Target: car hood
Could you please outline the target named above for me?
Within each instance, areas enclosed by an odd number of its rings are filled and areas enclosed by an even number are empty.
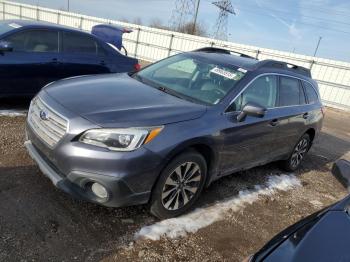
[[[206,106],[193,103],[176,97],[144,84],[132,78],[127,74],[110,74],[102,75],[77,77],[58,81],[44,88],[43,92],[45,92],[57,102],[70,111],[75,113],[94,123],[103,127],[115,127],[148,126],[161,125],[198,118],[206,112]]]
[[[291,226],[280,233],[268,242],[254,257],[253,261],[288,261],[292,262],[297,261],[350,261],[350,256],[348,253],[348,244],[350,241],[350,218],[349,214],[350,210],[350,195],[333,205],[317,212]]]
[[[350,261],[349,247],[350,237],[350,216],[344,211],[329,211],[322,218],[314,223],[309,224],[300,229],[287,239],[264,260],[266,261],[287,261],[294,262],[301,261]]]

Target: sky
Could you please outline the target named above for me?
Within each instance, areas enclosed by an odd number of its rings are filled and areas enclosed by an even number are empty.
[[[228,40],[233,42],[286,51],[313,56],[319,37],[322,37],[317,55],[319,57],[350,62],[350,0],[231,0],[236,14],[229,17],[228,34]],[[161,20],[165,25],[169,24],[176,0],[69,0],[71,11],[88,15],[118,20],[127,19],[132,22],[139,18],[146,25],[156,19]],[[211,3],[215,0],[200,0],[198,20],[204,27],[213,33],[215,23],[218,16],[218,9]],[[43,6],[51,8],[66,10],[68,0],[17,0],[13,2],[19,2]]]

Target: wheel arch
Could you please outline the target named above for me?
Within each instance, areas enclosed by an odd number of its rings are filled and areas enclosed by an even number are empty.
[[[310,136],[310,139],[312,143],[315,138],[316,134],[316,130],[314,128],[310,128],[304,133],[307,134]]]
[[[205,186],[208,186],[212,180],[213,177],[217,174],[218,170],[218,163],[219,161],[218,152],[215,148],[214,142],[209,139],[193,139],[180,144],[174,148],[169,152],[165,158],[161,169],[157,176],[157,178],[152,188],[152,192],[157,183],[160,176],[163,171],[174,158],[183,153],[187,151],[195,151],[203,156],[207,164],[207,175],[206,182]]]

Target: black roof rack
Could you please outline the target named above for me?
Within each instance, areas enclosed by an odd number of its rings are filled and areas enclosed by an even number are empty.
[[[258,68],[262,68],[266,67],[273,68],[278,68],[301,74],[302,75],[309,77],[311,77],[311,73],[310,69],[300,66],[299,66],[286,62],[271,60],[264,60],[260,62],[257,65]]]
[[[210,52],[215,53],[232,54],[236,54],[240,56],[241,57],[248,58],[252,59],[257,60],[256,58],[243,53],[238,52],[225,49],[213,47],[206,47],[198,49],[197,49],[192,52]]]

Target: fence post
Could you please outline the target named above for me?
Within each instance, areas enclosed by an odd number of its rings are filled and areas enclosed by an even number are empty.
[[[60,24],[60,20],[61,14],[58,10],[57,15],[57,24]]]
[[[39,7],[37,7],[36,12],[36,17],[38,21],[40,20]]]
[[[256,59],[259,60],[258,58],[260,53],[260,50],[258,48],[256,54]]]
[[[19,14],[21,20],[22,18],[22,5],[20,5],[20,16]]]
[[[169,42],[168,56],[172,55],[171,54],[173,42],[174,36],[174,34],[171,34],[170,43]]]
[[[215,42],[211,42],[211,46],[212,48],[215,44]]]
[[[3,20],[5,20],[5,2],[2,2],[3,6]]]
[[[135,46],[134,57],[137,58],[137,54],[139,42],[141,28],[140,27],[136,30],[138,30],[137,33],[136,42]]]
[[[82,16],[80,19],[80,23],[79,28],[82,29],[83,27],[83,22],[84,18]]]
[[[312,60],[310,64],[310,72],[312,70],[314,63],[315,65],[315,60]]]

